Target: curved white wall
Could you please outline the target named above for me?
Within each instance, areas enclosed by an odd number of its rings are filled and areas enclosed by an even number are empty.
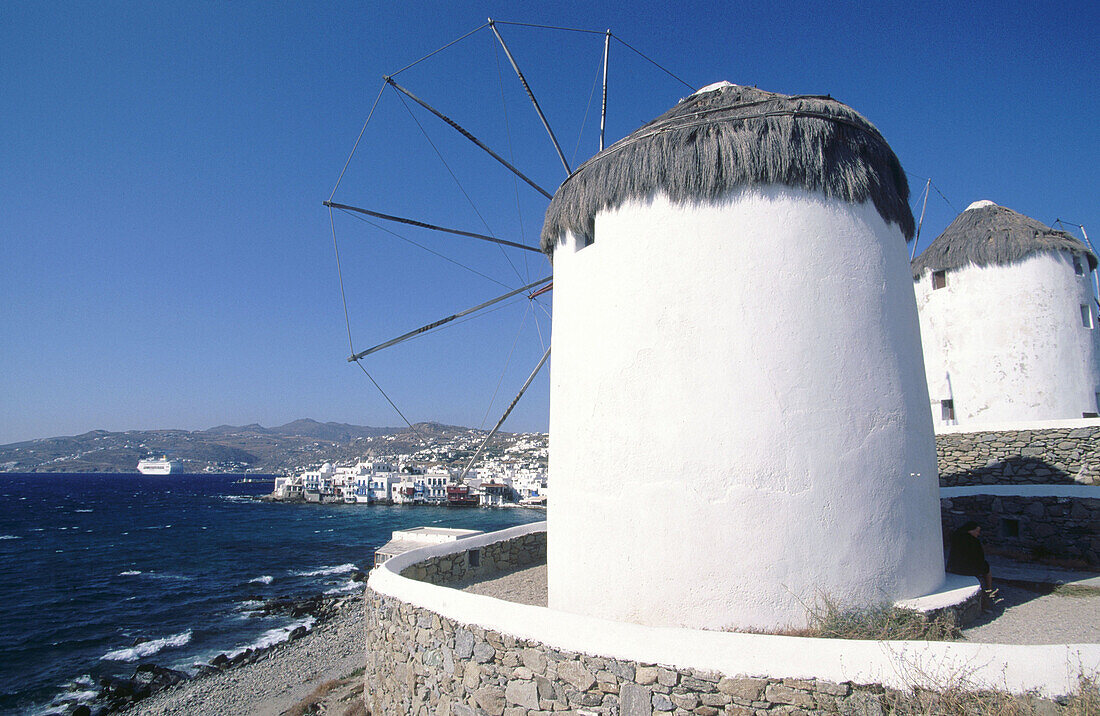
[[[983,424],[998,421],[1047,420],[1081,418],[1083,413],[1098,412],[1096,394],[1100,387],[1098,367],[1096,306],[1092,301],[1088,274],[1076,276],[1070,252],[1037,253],[1013,264],[980,267],[973,264],[946,272],[946,287],[933,290],[931,272],[926,270],[915,283],[932,415],[938,428],[941,424]],[[953,400],[955,422],[944,421],[940,400]],[[1090,306],[1094,328],[1084,327],[1080,306]]]
[[[874,604],[931,593],[944,580],[935,453],[905,242],[896,226],[886,224],[871,204],[853,205],[788,188],[760,187],[738,193],[719,205],[677,206],[662,197],[596,215],[595,244],[577,250],[572,236],[555,251],[554,354],[551,377],[550,468],[554,494],[548,513],[548,583],[550,608],[639,624],[698,627],[772,627],[805,622],[805,606],[822,593],[845,603]]]
[[[933,641],[880,641],[806,638],[642,626],[604,620],[491,598],[400,576],[402,569],[428,558],[450,554],[545,529],[545,523],[535,523],[448,543],[428,546],[394,557],[370,572],[369,588],[464,624],[472,624],[557,649],[652,664],[717,672],[731,676],[824,679],[838,683],[877,684],[906,691],[916,687],[941,688],[948,683],[971,689],[992,689],[1052,696],[1069,693],[1078,687],[1078,676],[1100,671],[1100,644],[1012,645]]]

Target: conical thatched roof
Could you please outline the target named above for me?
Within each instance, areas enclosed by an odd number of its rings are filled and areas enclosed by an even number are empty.
[[[774,184],[796,187],[854,203],[871,200],[885,221],[897,223],[908,240],[914,232],[914,221],[908,204],[909,186],[897,158],[877,129],[853,109],[827,96],[789,96],[721,82],[696,93],[630,135],[612,145],[579,167],[558,190],[548,209],[542,233],[541,248],[551,255],[558,238],[567,230],[584,239],[592,237],[595,214],[633,199],[643,200],[662,192],[674,201],[686,203],[718,199],[740,186]]]
[[[973,204],[956,218],[911,264],[913,276],[917,279],[926,268],[934,271],[953,269],[972,263],[981,266],[1011,263],[1041,251],[1069,251],[1087,257],[1091,269],[1097,268],[1097,257],[1077,238],[1066,232],[1052,229],[1039,221],[988,201],[980,201]]]

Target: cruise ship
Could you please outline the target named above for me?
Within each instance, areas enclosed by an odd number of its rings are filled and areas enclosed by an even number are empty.
[[[140,473],[148,475],[167,475],[178,471],[180,466],[178,462],[168,460],[165,456],[159,459],[155,458],[144,459],[138,462],[137,468]]]

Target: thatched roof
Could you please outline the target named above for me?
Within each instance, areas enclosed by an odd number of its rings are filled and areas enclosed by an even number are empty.
[[[741,186],[776,184],[799,188],[857,204],[870,199],[884,220],[898,224],[907,240],[914,232],[914,222],[908,203],[908,182],[897,158],[877,129],[853,109],[827,96],[789,96],[722,82],[693,94],[656,119],[601,152],[578,168],[557,191],[546,213],[541,242],[542,250],[551,255],[558,238],[567,231],[584,238],[592,238],[595,214],[633,199],[644,200],[662,192],[675,202],[690,203],[719,199]]]
[[[981,266],[1012,263],[1042,251],[1068,251],[1087,257],[1091,269],[1097,268],[1097,256],[1075,237],[1066,232],[1052,229],[1039,221],[988,201],[980,201],[973,204],[956,218],[911,264],[913,277],[917,279],[926,268],[935,271],[959,268],[971,263]]]

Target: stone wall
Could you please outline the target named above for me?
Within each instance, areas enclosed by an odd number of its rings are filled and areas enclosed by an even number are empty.
[[[830,713],[881,714],[907,696],[878,686],[859,686],[816,679],[751,678],[575,653],[496,631],[462,623],[368,588],[365,595],[367,654],[365,674],[365,702],[371,714],[419,714],[517,716],[547,716],[552,713],[601,714],[629,716],[671,714],[717,715],[795,714],[813,710]],[[545,561],[545,532],[535,532],[481,547],[480,567],[469,566],[469,550],[432,557],[404,568],[400,576],[438,584],[470,579]],[[976,598],[956,607],[973,611],[977,606]]]
[[[729,677],[719,674],[566,652],[488,629],[456,623],[435,613],[367,589],[365,598],[368,636],[364,699],[371,714],[378,716],[393,714],[460,716],[548,716],[553,713],[600,714],[631,716],[666,714],[709,716],[720,715],[794,714],[809,711],[858,714],[882,714],[901,695],[878,687],[863,687],[817,680]]]
[[[986,547],[1009,555],[1018,554],[1037,558],[1052,557],[1079,562],[1092,567],[1100,567],[1100,499],[1062,497],[970,495],[941,499],[945,536],[969,520],[975,520],[982,527],[981,540]]]
[[[547,539],[545,530],[455,553],[430,558],[407,567],[401,571],[401,576],[435,584],[441,584],[470,579],[483,579],[495,574],[535,564],[545,564]]]
[[[1057,428],[941,434],[936,436],[937,458],[941,487],[1001,484],[1077,484],[1100,485],[1100,425],[1074,428]]]

